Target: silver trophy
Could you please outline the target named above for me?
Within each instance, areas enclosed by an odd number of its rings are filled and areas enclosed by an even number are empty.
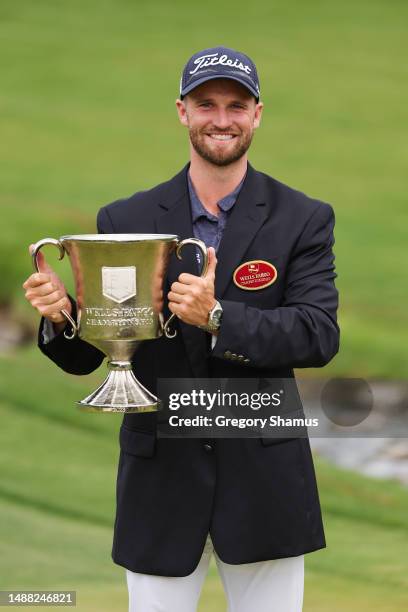
[[[44,245],[51,244],[58,247],[61,260],[68,253],[75,282],[78,320],[74,320],[65,310],[60,311],[70,324],[71,332],[64,330],[64,337],[71,340],[77,336],[101,350],[108,358],[109,374],[101,386],[83,400],[77,402],[83,411],[134,413],[157,411],[161,401],[142,385],[133,374],[131,359],[141,341],[159,338],[164,333],[167,338],[173,338],[176,334],[170,327],[174,314],[164,323],[162,311],[163,307],[163,286],[170,256],[174,252],[181,260],[181,249],[188,243],[201,249],[203,257],[201,276],[205,275],[208,265],[208,254],[205,244],[198,239],[190,238],[180,241],[177,235],[145,234],[88,234],[63,236],[58,240],[51,238],[42,239],[35,244],[32,254],[34,268],[38,272],[37,254]]]

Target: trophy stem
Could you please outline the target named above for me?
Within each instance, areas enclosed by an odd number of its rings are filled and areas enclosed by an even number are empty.
[[[111,412],[130,413],[153,412],[159,409],[160,401],[141,384],[134,375],[132,369],[131,361],[113,361],[108,361],[109,373],[104,382],[91,394],[77,403],[82,411],[95,412]]]

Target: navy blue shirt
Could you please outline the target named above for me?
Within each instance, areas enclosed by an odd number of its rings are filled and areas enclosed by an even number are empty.
[[[229,194],[217,202],[219,210],[219,216],[214,215],[207,211],[196,194],[189,172],[188,175],[188,185],[191,205],[192,219],[194,237],[203,241],[207,247],[213,246],[216,252],[217,252],[227,220],[229,213],[236,201],[243,184],[246,175],[235,189]],[[201,255],[197,249],[197,261],[201,266]]]

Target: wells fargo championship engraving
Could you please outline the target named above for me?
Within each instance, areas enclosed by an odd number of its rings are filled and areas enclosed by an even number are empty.
[[[105,326],[118,326],[133,325],[140,326],[152,324],[154,313],[152,306],[140,306],[142,307],[114,308],[90,307],[85,308],[86,322],[87,325]]]

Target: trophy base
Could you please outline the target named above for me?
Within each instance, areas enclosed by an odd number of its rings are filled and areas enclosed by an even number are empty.
[[[146,389],[134,376],[130,362],[118,361],[112,361],[107,363],[110,371],[104,382],[91,394],[82,400],[77,402],[80,411],[93,412],[139,413],[146,412],[153,412],[159,410],[160,406],[160,400]]]

